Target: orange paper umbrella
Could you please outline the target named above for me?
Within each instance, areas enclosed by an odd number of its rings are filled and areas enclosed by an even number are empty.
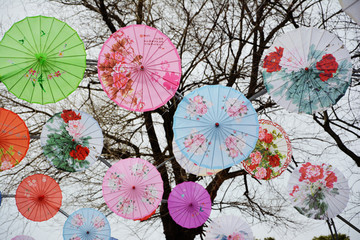
[[[24,121],[15,113],[9,110],[3,109],[5,108],[0,108],[0,172],[11,168],[18,164],[25,156],[28,150],[30,138],[28,129]]]
[[[57,182],[49,176],[41,174],[36,174],[28,177],[23,180],[18,187],[15,197],[17,206],[19,211],[22,215],[30,220],[39,222],[48,220],[54,216],[59,210],[61,206],[62,200],[62,195],[61,190]]]

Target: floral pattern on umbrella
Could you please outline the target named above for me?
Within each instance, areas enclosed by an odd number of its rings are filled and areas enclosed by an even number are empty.
[[[111,235],[110,225],[106,217],[100,212],[94,209],[88,208],[83,208],[76,211],[69,216],[64,225],[63,230],[63,234],[64,240],[108,240]]]
[[[101,128],[98,124],[89,114],[75,110],[64,110],[61,112],[56,114],[48,120],[42,131],[40,139],[44,154],[53,166],[62,170],[71,172],[78,171],[82,171],[90,167],[96,160],[101,153],[103,145],[103,137]]]
[[[349,199],[349,194],[350,190],[346,179],[342,173],[337,169],[325,163],[319,164],[308,162],[303,164],[294,170],[290,177],[288,185],[288,193],[291,201],[297,211],[302,214],[310,218],[317,219],[327,219],[334,218],[344,210]]]
[[[103,196],[106,203],[112,211],[118,215],[128,219],[141,219],[148,216],[151,212],[157,208],[160,203],[163,192],[163,183],[160,174],[152,164],[145,160],[138,158],[128,158],[120,161],[116,163],[109,169],[105,175],[102,187],[103,189]]]
[[[237,164],[249,156],[255,145],[258,138],[258,133],[259,125],[256,112],[251,103],[242,93],[231,88],[219,85],[211,85],[202,87],[193,91],[184,97],[180,103],[174,115],[173,129],[174,133],[174,139],[182,154],[189,160],[201,167],[212,169],[223,169]]]
[[[242,164],[246,171],[253,176],[258,179],[262,179],[267,180],[272,179],[281,175],[287,168],[290,162],[291,162],[292,150],[291,144],[288,136],[281,126],[271,121],[263,119],[258,120],[260,124],[259,131],[259,138],[256,144],[255,148],[248,158],[242,162]]]
[[[99,76],[100,81],[104,90],[111,99],[120,106],[128,110],[141,112],[153,110],[163,105],[174,96],[180,82],[181,72],[181,61],[176,49],[168,37],[156,29],[145,25],[131,25],[120,29],[111,35],[109,39],[105,42],[100,53],[98,62]]]
[[[351,81],[352,67],[350,56],[343,43],[334,35],[322,29],[308,28],[300,28],[285,34],[276,39],[263,61],[263,73],[264,83],[269,93],[274,99],[279,104],[290,111],[311,114],[328,108],[335,104],[345,93]]]

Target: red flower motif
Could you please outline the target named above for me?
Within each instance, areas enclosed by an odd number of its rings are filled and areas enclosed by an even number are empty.
[[[271,143],[273,140],[273,135],[271,134],[266,134],[264,140],[262,140],[266,143]]]
[[[281,66],[279,64],[282,57],[284,48],[280,47],[279,48],[275,47],[276,51],[274,52],[272,52],[265,56],[263,66],[264,69],[265,67],[267,72],[272,72],[279,71],[281,70]]]
[[[320,179],[324,178],[324,170],[321,165],[312,165],[310,162],[303,164],[299,171],[301,174],[299,181],[308,180],[313,183]]]
[[[89,154],[89,149],[86,147],[80,146],[82,145],[77,145],[75,150],[70,151],[69,155],[75,159],[81,160],[85,160],[86,158]]]
[[[316,63],[316,67],[319,71],[323,71],[324,72],[319,74],[320,80],[324,82],[328,80],[329,78],[333,77],[333,73],[337,73],[336,72],[338,68],[338,63],[336,62],[336,58],[331,54],[325,54],[322,58],[322,60]]]
[[[327,171],[326,174],[327,175],[325,179],[326,182],[326,186],[329,188],[333,188],[333,183],[336,182],[337,182],[337,178],[334,172],[330,171]]]
[[[269,156],[269,163],[272,167],[276,167],[280,165],[280,159],[278,155],[277,154],[273,156]]]
[[[63,114],[62,112],[61,116],[65,123],[67,123],[71,120],[80,120],[81,118],[80,113],[78,114],[77,115],[74,111],[70,110],[63,110]]]
[[[289,194],[294,197],[293,193],[294,195],[294,193],[299,191],[299,186],[297,185],[296,184],[293,188],[292,192]]]
[[[264,178],[265,180],[269,180],[271,178],[272,170],[269,168],[267,168],[266,171],[266,176]]]
[[[248,166],[249,170],[253,172],[259,165],[260,164],[251,164]]]

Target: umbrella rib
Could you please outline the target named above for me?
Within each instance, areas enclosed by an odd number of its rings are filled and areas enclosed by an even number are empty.
[[[59,44],[51,50],[48,49],[53,45],[53,44],[55,41],[56,40],[59,38],[59,35],[63,30],[67,24],[63,22],[59,21],[58,22],[63,24],[61,28],[57,31],[56,35],[51,42],[44,51],[45,52],[52,52],[55,48],[59,46],[61,44]],[[61,43],[62,44],[64,41]]]
[[[75,45],[65,49],[64,48],[62,52],[68,52],[75,48],[83,46],[85,44],[82,42],[77,43],[79,44],[75,44]],[[54,52],[52,53],[47,56],[49,60],[50,59],[55,59],[59,57],[58,54],[58,52]],[[69,58],[78,56],[82,56],[87,55],[85,54],[83,55],[77,55],[63,56],[59,58]],[[76,33],[76,32],[74,33],[67,39],[60,44],[58,44],[56,48],[58,47],[67,40],[69,40],[69,38],[73,37]],[[54,48],[53,50],[55,50]]]
[[[5,85],[5,81],[3,80],[8,79],[22,72],[24,70],[22,69],[19,70],[12,75],[7,77],[8,78],[2,79],[2,81]],[[21,76],[15,83],[12,87],[8,88],[9,91],[11,91],[15,85],[17,85],[20,81],[21,83],[21,81],[24,76],[22,74]],[[30,68],[32,68],[37,64],[35,63],[34,63],[30,65]],[[30,78],[29,79],[30,81]]]
[[[29,20],[29,18],[26,18],[27,24],[28,22],[28,27],[30,30],[31,36],[34,43],[36,53],[37,52],[39,52],[38,46],[37,45],[37,41],[36,41],[34,36],[33,29],[31,27]]]
[[[160,62],[161,63],[154,63],[153,61],[151,65],[151,63],[147,65],[147,68],[150,69],[155,66],[160,66],[164,64]],[[178,58],[177,60],[167,61],[167,63],[179,63],[180,61]],[[167,72],[167,70],[164,70],[160,68],[161,69],[157,68],[154,68],[154,70],[162,71],[163,72]]]
[[[160,78],[161,78],[165,81],[172,84],[172,85],[176,86],[176,88],[178,87],[178,83],[174,83],[174,82],[167,79],[161,76],[154,72],[152,72],[152,73]],[[173,96],[174,94],[161,84],[158,83],[158,86],[162,87],[169,95]],[[148,79],[151,79],[151,75],[148,73],[146,73],[148,77]],[[157,89],[154,86],[153,84],[154,89]],[[153,83],[150,80],[151,84]],[[180,79],[180,76],[179,77]]]
[[[48,40],[49,38],[49,34],[52,32],[53,24],[55,20],[55,18],[51,18],[51,22],[50,27],[48,31],[48,33],[46,37],[45,44],[44,42],[43,48],[40,49],[41,52],[44,52],[45,48],[47,45]],[[41,45],[40,46],[41,48]]]
[[[25,46],[18,41],[10,35],[8,35],[9,37],[19,44],[19,46],[21,46],[29,52],[32,53],[27,55],[30,55],[35,56],[34,47],[29,43],[31,42],[27,41],[29,44],[30,48],[25,47]],[[25,35],[17,25],[15,25],[19,32],[24,36],[24,40],[26,39]]]

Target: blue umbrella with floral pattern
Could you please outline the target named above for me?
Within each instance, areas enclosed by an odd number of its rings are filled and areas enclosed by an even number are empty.
[[[42,147],[45,155],[52,165],[59,169],[71,172],[78,171],[82,171],[90,167],[97,159],[101,155],[103,144],[103,137],[101,128],[95,119],[87,113],[75,110],[64,110],[61,112],[56,114],[51,118],[47,122],[43,128],[40,138]]]
[[[63,234],[64,240],[106,240],[110,239],[111,233],[110,225],[105,215],[98,211],[94,209],[88,208],[83,208],[76,211],[69,216],[64,225],[63,230]]]
[[[323,29],[309,28],[303,27],[282,35],[275,40],[264,59],[262,63],[264,83],[268,92],[277,103],[289,111],[292,112],[312,114],[329,108],[333,105],[344,95],[351,81],[352,67],[350,56],[344,45],[337,36]]]
[[[173,129],[175,142],[186,158],[200,166],[211,169],[222,169],[227,168],[239,163],[248,157],[255,146],[258,138],[259,130],[259,124],[257,114],[249,100],[240,92],[232,88],[219,85],[214,85],[210,86],[205,86],[195,90],[184,97],[180,103],[174,115]]]

